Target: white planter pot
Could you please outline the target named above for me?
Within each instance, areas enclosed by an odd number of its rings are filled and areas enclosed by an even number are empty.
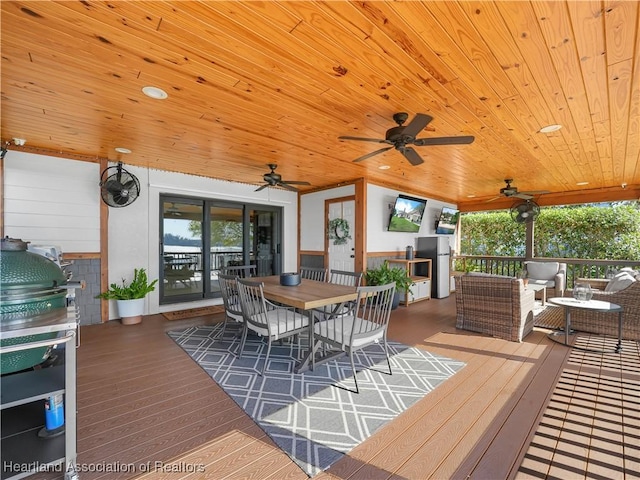
[[[142,320],[142,315],[144,312],[144,308],[145,298],[140,299],[124,300],[116,300],[119,314],[123,325],[130,325],[140,323]]]

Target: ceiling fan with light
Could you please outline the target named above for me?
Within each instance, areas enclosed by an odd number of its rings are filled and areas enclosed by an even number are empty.
[[[266,183],[255,190],[256,192],[268,187],[280,187],[284,188],[288,190],[297,192],[299,190],[291,185],[310,185],[310,183],[305,181],[284,181],[280,174],[275,173],[275,169],[277,168],[277,164],[267,164],[271,171],[263,175],[263,179]]]
[[[421,138],[415,138],[434,118],[426,114],[418,113],[405,127],[404,124],[408,118],[408,113],[400,112],[393,115],[393,119],[399,125],[386,130],[385,139],[378,139],[348,136],[343,136],[337,137],[341,140],[348,140],[365,141],[390,144],[391,146],[380,149],[357,158],[352,162],[359,162],[386,151],[394,148],[404,155],[405,158],[414,166],[424,163],[424,161],[414,148],[409,145],[420,146],[453,145],[470,144],[476,139],[472,136]]]
[[[529,200],[533,198],[533,196],[538,195],[545,194],[551,192],[544,190],[535,191],[519,192],[517,187],[511,185],[514,179],[504,179],[506,186],[500,189],[500,194],[497,196],[487,201],[487,203],[498,199],[502,197],[506,197],[509,198],[513,197],[520,198],[525,200]]]

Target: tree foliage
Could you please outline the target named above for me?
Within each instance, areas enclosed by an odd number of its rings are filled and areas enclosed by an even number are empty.
[[[607,205],[588,205],[553,207],[542,208],[540,214],[534,223],[534,253],[536,257],[603,259],[640,261],[640,202],[621,202]],[[495,211],[493,212],[470,213],[461,215],[461,254],[468,255],[511,256],[525,256],[525,225],[514,222],[511,218],[509,211]]]
[[[226,220],[216,220],[211,222],[211,246],[221,246],[225,247],[242,245],[243,233],[243,226],[242,222]],[[189,231],[196,237],[201,237],[202,233],[201,222],[191,221],[189,224]]]

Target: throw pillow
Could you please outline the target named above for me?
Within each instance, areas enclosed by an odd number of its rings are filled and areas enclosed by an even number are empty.
[[[636,281],[633,276],[626,272],[622,272],[615,275],[610,281],[605,288],[605,292],[613,292],[625,289],[630,285]]]

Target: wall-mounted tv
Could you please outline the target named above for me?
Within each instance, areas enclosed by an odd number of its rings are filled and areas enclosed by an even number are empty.
[[[456,227],[458,220],[459,214],[459,210],[448,207],[443,207],[436,227],[436,234],[455,234]]]
[[[388,231],[401,232],[408,232],[415,233],[419,232],[422,219],[427,201],[424,199],[416,198],[401,194],[396,199],[392,213],[388,225]]]

